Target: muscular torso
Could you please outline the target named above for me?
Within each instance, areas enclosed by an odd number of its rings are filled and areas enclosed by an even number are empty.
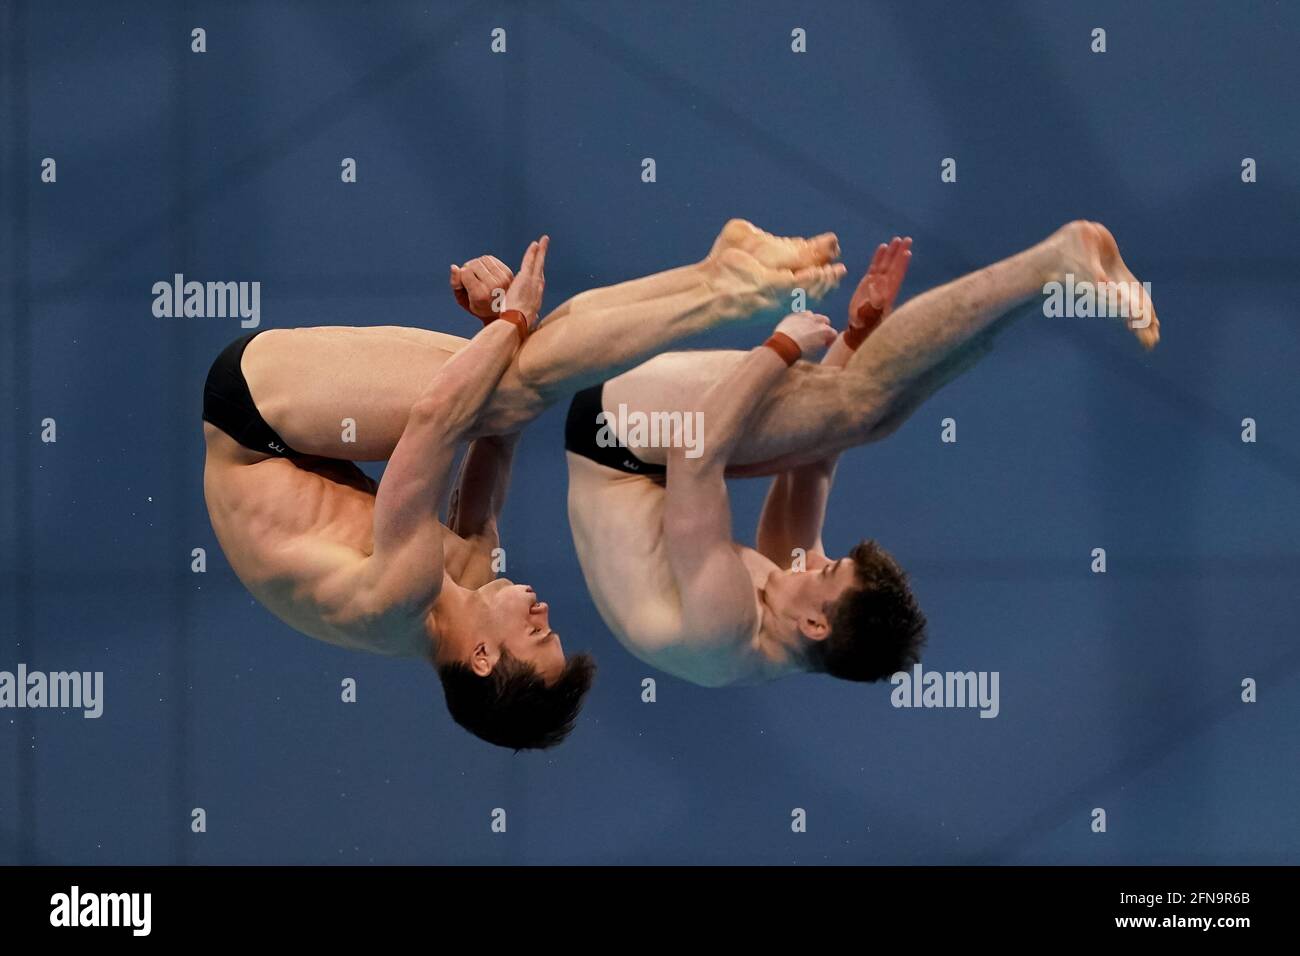
[[[420,656],[428,654],[429,638],[422,623],[395,616],[345,620],[331,614],[331,589],[349,587],[349,568],[372,553],[375,483],[351,462],[331,459],[312,459],[298,463],[250,451],[205,422],[206,456],[203,488],[212,525],[232,570],[255,598],[279,618],[303,634],[340,646],[391,655]],[[464,587],[478,587],[492,578],[489,549],[448,532],[444,532],[445,572]]]
[[[569,517],[575,546],[591,597],[607,626],[626,649],[641,660],[682,679],[709,686],[751,683],[771,678],[767,659],[758,650],[758,624],[762,623],[757,591],[776,565],[753,549],[734,545],[756,588],[751,640],[718,645],[700,639],[683,626],[679,594],[668,557],[663,530],[664,486],[649,477],[621,473],[569,452]]]

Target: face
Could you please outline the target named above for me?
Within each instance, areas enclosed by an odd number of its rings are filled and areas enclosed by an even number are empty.
[[[485,636],[474,650],[474,664],[476,672],[486,665],[483,674],[489,673],[504,649],[514,658],[530,663],[548,683],[558,678],[566,663],[560,637],[549,626],[549,606],[539,600],[531,587],[501,578],[479,589],[478,594],[486,603],[486,619],[482,632]]]
[[[775,573],[768,580],[764,589],[767,600],[774,610],[798,620],[801,632],[810,639],[820,640],[829,634],[829,624],[824,610],[836,602],[844,592],[854,587],[856,575],[853,561],[847,557],[833,560],[821,555],[808,554],[804,571],[787,570]]]

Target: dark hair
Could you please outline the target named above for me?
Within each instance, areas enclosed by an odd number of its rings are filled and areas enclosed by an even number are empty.
[[[491,673],[482,678],[465,664],[458,661],[437,666],[448,709],[456,722],[486,742],[516,750],[549,748],[561,743],[573,728],[596,669],[595,662],[588,654],[578,654],[569,658],[559,678],[548,686],[532,665],[511,656],[503,649]]]
[[[863,541],[848,553],[855,567],[856,587],[844,592],[829,610],[830,633],[825,639],[811,644],[809,650],[810,669],[843,679],[857,681],[877,681],[910,667],[918,661],[925,638],[926,621],[907,583],[907,575],[890,555],[874,541]]]

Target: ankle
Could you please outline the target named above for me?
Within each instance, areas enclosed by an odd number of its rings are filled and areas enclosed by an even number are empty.
[[[1028,259],[1028,263],[1035,276],[1039,289],[1053,282],[1064,282],[1067,274],[1075,268],[1077,257],[1071,254],[1071,244],[1070,237],[1066,232],[1067,226],[1063,228],[1024,252]]]

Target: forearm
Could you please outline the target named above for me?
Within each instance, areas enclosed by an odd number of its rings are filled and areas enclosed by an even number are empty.
[[[829,348],[819,364],[829,368],[841,368],[847,365],[854,354],[854,350],[847,344],[845,332],[841,332]]]
[[[412,407],[403,431],[391,455],[377,491],[373,519],[373,554],[368,570],[369,579],[389,591],[410,587],[436,569],[435,577],[440,583],[442,562],[441,526],[438,521],[438,509],[449,486],[456,445],[492,390],[519,343],[515,326],[502,321],[492,323],[435,373],[425,391]]]
[[[822,550],[821,537],[828,500],[839,455],[835,452],[821,459],[779,473],[773,478],[760,515],[756,539],[757,549],[780,566],[789,567],[795,547],[811,552]],[[827,368],[842,368],[855,353],[840,333],[819,364]]]
[[[412,421],[408,423],[408,431],[422,420],[431,419],[436,427],[440,422],[443,431],[455,431],[459,436],[467,432],[491,396],[499,380],[519,349],[518,329],[510,322],[500,320],[487,324],[465,347],[454,354],[432,377],[412,408]]]
[[[760,346],[744,356],[731,371],[705,392],[696,409],[703,421],[703,440],[696,448],[698,455],[687,457],[685,447],[675,444],[668,450],[664,517],[664,529],[672,550],[689,552],[692,541],[701,547],[711,542],[731,541],[731,519],[725,477],[728,456],[761,398],[786,370],[785,361],[772,349]]]
[[[457,482],[448,523],[457,534],[468,537],[482,534],[495,528],[505,503],[518,435],[506,436],[490,436],[473,441],[464,459]]]
[[[817,494],[817,498],[810,502],[811,510],[824,515],[826,500],[839,454],[833,453],[822,459],[791,470],[778,478],[787,477],[787,484],[794,484],[788,500],[800,501],[799,492],[809,495]],[[848,343],[846,332],[841,332],[821,360],[820,366],[830,369],[843,369],[856,352]],[[821,523],[819,518],[814,536],[819,539]]]
[[[774,477],[766,497],[759,522],[756,539],[756,549],[781,567],[790,567],[795,549],[807,552],[822,552],[821,538],[830,491],[834,476],[836,455],[827,459],[789,470]]]
[[[700,400],[698,409],[703,421],[703,441],[699,460],[722,469],[726,466],[729,456],[760,405],[763,397],[787,370],[786,362],[771,348],[761,346],[752,350],[735,366],[731,372],[708,389]],[[684,456],[683,449],[673,449],[668,457]]]

